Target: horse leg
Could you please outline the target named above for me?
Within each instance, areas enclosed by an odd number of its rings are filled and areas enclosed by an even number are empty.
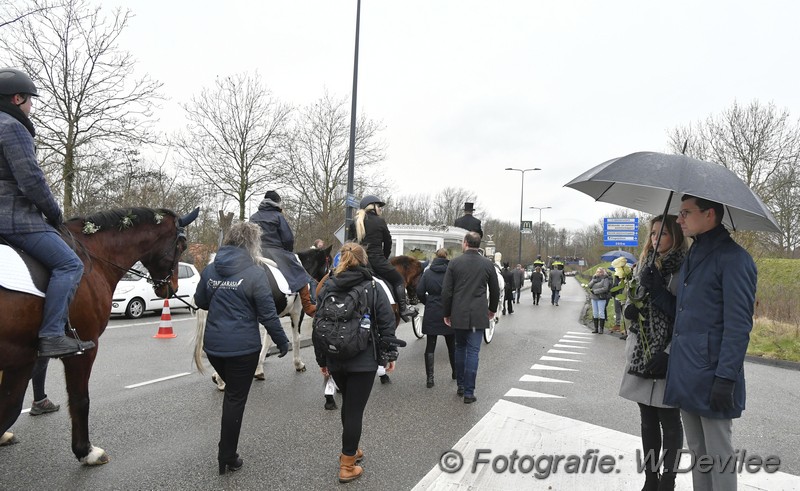
[[[261,329],[261,340],[262,348],[259,355],[259,360],[255,371],[254,378],[258,380],[265,380],[265,375],[263,366],[269,348],[271,344],[267,334],[266,329]]]
[[[97,353],[96,349],[88,351],[82,355],[69,357],[62,359],[65,367],[66,383],[72,427],[72,450],[79,461],[87,465],[98,465],[107,463],[109,459],[106,453],[102,448],[92,446],[89,440],[89,411],[90,403],[88,387],[91,370]]]
[[[11,427],[18,418],[20,414],[24,400],[24,395],[30,379],[34,363],[32,362],[13,368],[7,368],[1,372],[0,393],[0,435],[2,435],[0,442],[5,445],[15,442],[12,434],[6,435],[6,431]]]
[[[292,334],[292,351],[294,367],[297,372],[306,372],[306,367],[300,355],[300,321],[301,303],[299,298],[295,299],[296,307],[294,304],[290,315]]]

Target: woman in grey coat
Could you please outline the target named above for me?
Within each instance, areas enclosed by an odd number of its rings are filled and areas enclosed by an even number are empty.
[[[629,301],[625,309],[625,316],[631,323],[626,344],[626,364],[620,388],[620,396],[638,403],[640,410],[642,443],[644,452],[643,459],[652,458],[644,472],[646,480],[643,490],[673,490],[675,482],[674,466],[679,450],[683,445],[683,431],[679,409],[664,405],[665,378],[674,319],[656,308],[651,308],[649,296],[637,297],[644,290],[639,287],[638,292],[629,292]],[[662,216],[654,217],[650,223],[650,233],[638,264],[644,267],[652,262],[656,243],[655,265],[662,274],[666,288],[673,292],[677,290],[677,274],[686,254],[686,242],[675,216],[667,215],[659,240],[658,236],[662,223]],[[664,453],[664,467],[660,477],[656,466],[663,449]],[[640,274],[638,265],[636,275]]]
[[[604,268],[600,267],[596,270],[595,274],[588,284],[593,312],[593,317],[594,329],[592,333],[598,334],[603,334],[606,317],[606,311],[607,301],[610,296],[610,290],[612,286],[612,280],[609,276]]]

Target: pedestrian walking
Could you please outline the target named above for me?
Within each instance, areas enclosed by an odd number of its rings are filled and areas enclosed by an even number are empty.
[[[509,262],[504,262],[501,272],[504,282],[504,297],[502,309],[502,314],[505,315],[508,311],[508,314],[513,314],[514,295],[513,274],[509,267]]]
[[[547,279],[548,285],[551,290],[551,305],[558,306],[562,287],[566,282],[563,270],[559,269],[555,266],[552,266]]]
[[[468,232],[462,243],[463,254],[451,261],[446,271],[443,283],[442,300],[445,325],[453,327],[455,336],[455,358],[458,389],[457,394],[463,397],[463,403],[468,404],[476,401],[475,390],[479,359],[479,354],[484,330],[489,327],[489,323],[496,313],[499,300],[499,284],[495,267],[491,262],[479,254],[480,236],[477,232]]]
[[[34,365],[31,381],[32,383],[34,400],[33,400],[29,415],[34,416],[54,412],[60,410],[60,405],[56,404],[49,400],[45,390],[45,386],[47,371],[50,359],[46,357],[38,357]]]
[[[525,271],[520,264],[518,263],[513,271],[513,284],[515,295],[515,300],[517,304],[519,304],[521,292],[521,290],[524,285],[525,275]]]
[[[541,267],[536,266],[530,277],[531,287],[531,291],[534,305],[538,305],[541,296],[542,290],[542,286],[545,280]]]
[[[203,347],[210,363],[226,383],[223,401],[218,456],[219,474],[239,470],[244,463],[237,450],[244,411],[262,346],[259,330],[259,324],[263,325],[279,350],[281,358],[287,354],[289,343],[277,314],[266,273],[258,263],[261,252],[260,227],[250,222],[239,222],[231,227],[213,262],[203,270],[194,298],[196,306],[208,311],[203,340]]]
[[[455,343],[453,329],[445,324],[442,303],[442,287],[446,270],[449,264],[448,249],[442,248],[436,251],[436,255],[429,267],[423,274],[417,285],[417,294],[421,303],[425,305],[425,312],[423,318],[422,331],[426,336],[426,347],[424,355],[426,378],[426,386],[430,388],[434,387],[434,356],[437,340],[441,336],[446,343],[451,370],[451,379],[456,380],[455,357]]]

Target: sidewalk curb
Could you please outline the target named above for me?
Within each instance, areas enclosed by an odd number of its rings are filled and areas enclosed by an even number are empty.
[[[751,363],[777,367],[792,370],[800,371],[800,363],[784,360],[780,360],[767,358],[756,356],[747,355],[744,360]]]

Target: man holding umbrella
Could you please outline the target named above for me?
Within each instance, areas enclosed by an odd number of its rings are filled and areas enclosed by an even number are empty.
[[[685,236],[693,237],[694,241],[679,274],[677,297],[673,297],[663,286],[656,268],[649,266],[642,272],[642,285],[650,290],[654,306],[675,317],[674,330],[669,356],[664,404],[680,407],[688,446],[696,458],[708,455],[725,466],[705,473],[692,468],[694,490],[733,490],[737,487],[736,460],[732,443],[732,419],[740,417],[745,405],[745,384],[743,364],[751,330],[757,277],[756,267],[751,256],[731,238],[729,232],[721,223],[724,216],[724,205],[690,195],[682,195],[678,221]]]

